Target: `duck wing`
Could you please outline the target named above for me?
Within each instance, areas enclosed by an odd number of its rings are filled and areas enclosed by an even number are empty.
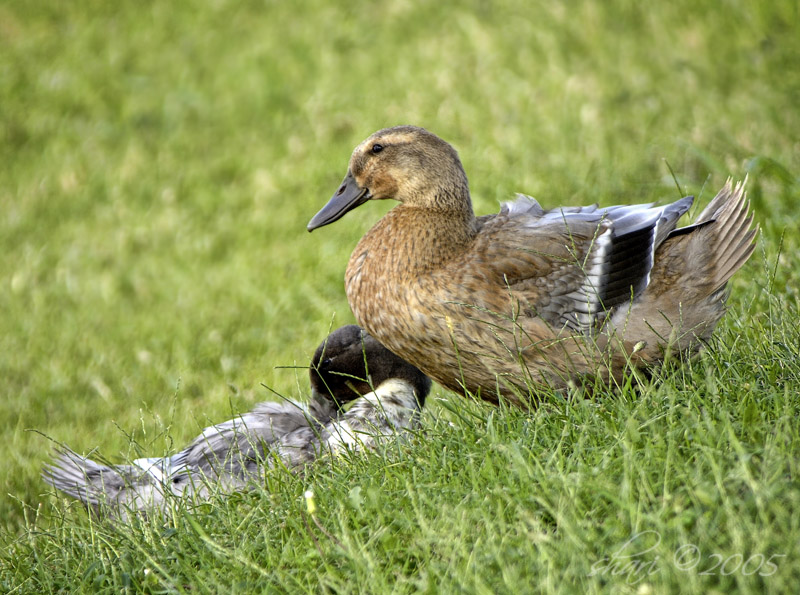
[[[161,503],[164,497],[162,484],[141,464],[125,465],[105,465],[81,456],[65,447],[56,451],[56,457],[52,464],[44,467],[42,476],[47,483],[97,510],[102,505],[110,505],[122,511],[128,508],[135,509],[144,509]]]
[[[308,430],[311,436],[321,424],[328,422],[336,413],[334,405],[330,400],[315,393],[307,406],[292,401],[259,403],[252,411],[226,422],[207,427],[187,448],[163,462],[169,466],[163,470],[164,475],[172,478],[173,483],[181,483],[189,480],[191,476],[199,473],[206,477],[219,477],[234,483],[246,480],[248,475],[254,473],[269,457],[269,452],[277,448],[283,438],[301,429]],[[286,459],[287,466],[295,466],[303,461],[296,462]]]
[[[607,311],[638,296],[647,285],[657,249],[676,227],[677,220],[691,207],[693,196],[662,206],[650,204],[601,208],[596,205],[545,210],[532,198],[519,194],[517,200],[504,204],[499,214],[478,219],[479,231],[471,257],[479,260],[484,282],[502,283],[527,309],[525,313],[538,316],[556,330],[564,328],[590,335],[603,320]]]
[[[186,448],[173,456],[158,458],[140,458],[127,465],[106,465],[79,455],[66,448],[58,450],[52,464],[45,466],[42,476],[47,483],[97,510],[103,505],[111,506],[125,519],[131,510],[155,509],[164,506],[167,491],[176,494],[195,493],[204,498],[215,481],[226,490],[236,489],[247,484],[273,452],[288,466],[292,467],[314,459],[313,448],[321,424],[328,423],[337,412],[331,400],[313,391],[311,402],[304,406],[292,401],[261,403],[252,411],[226,422],[208,427]],[[283,452],[282,443],[287,436],[293,436],[296,442],[301,435],[312,454],[304,456]]]

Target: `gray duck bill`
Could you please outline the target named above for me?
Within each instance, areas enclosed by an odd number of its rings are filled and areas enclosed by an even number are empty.
[[[371,198],[370,194],[368,189],[360,187],[349,170],[340,187],[330,200],[311,220],[307,226],[309,232],[320,227],[327,225],[336,221],[342,217],[348,212],[363,204]]]

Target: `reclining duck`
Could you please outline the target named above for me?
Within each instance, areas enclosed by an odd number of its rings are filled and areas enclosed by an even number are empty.
[[[401,126],[377,131],[354,149],[344,182],[325,207],[307,224],[310,231],[331,223],[369,200],[393,199],[402,203],[388,212],[358,243],[346,268],[345,285],[350,306],[359,324],[386,346],[450,390],[475,393],[495,403],[501,396],[516,404],[535,402],[540,389],[558,389],[593,378],[608,382],[620,379],[629,366],[642,367],[662,362],[668,352],[694,353],[709,337],[725,311],[726,283],[751,255],[755,233],[742,183],[733,187],[729,181],[689,227],[676,228],[677,221],[692,206],[692,196],[664,206],[566,207],[546,211],[529,196],[504,204],[497,215],[474,216],[466,175],[456,152],[447,142],[419,127]]]
[[[44,468],[43,477],[49,484],[82,502],[96,511],[107,509],[123,518],[132,512],[164,508],[167,493],[207,498],[214,491],[230,492],[240,490],[261,479],[265,470],[277,464],[297,469],[326,453],[336,454],[348,449],[373,448],[382,441],[414,425],[431,387],[431,381],[416,368],[397,357],[357,326],[349,325],[334,331],[317,349],[310,365],[311,399],[306,406],[291,401],[261,403],[252,411],[227,422],[206,428],[188,447],[171,457],[138,459],[129,465],[105,466],[66,449],[61,450],[52,464]],[[343,407],[352,401],[356,401],[347,409]]]

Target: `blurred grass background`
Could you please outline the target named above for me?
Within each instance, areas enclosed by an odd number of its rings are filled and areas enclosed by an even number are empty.
[[[310,236],[304,225],[339,185],[353,146],[379,127],[407,123],[425,126],[457,147],[470,179],[477,213],[488,213],[518,190],[535,196],[545,205],[648,201],[679,196],[669,166],[686,194],[696,194],[701,208],[728,177],[750,175],[750,195],[763,231],[758,252],[733,283],[732,316],[720,332],[729,339],[754,324],[784,324],[771,316],[797,311],[800,144],[800,18],[797,1],[643,2],[402,1],[386,3],[303,0],[296,2],[32,2],[9,0],[0,5],[0,461],[0,523],[9,542],[42,504],[53,501],[38,474],[52,447],[39,431],[84,453],[97,446],[108,458],[161,454],[195,436],[198,429],[270,397],[262,383],[292,398],[308,390],[304,371],[275,367],[303,365],[330,327],[353,321],[343,291],[343,270],[356,241],[390,205],[372,205]]]

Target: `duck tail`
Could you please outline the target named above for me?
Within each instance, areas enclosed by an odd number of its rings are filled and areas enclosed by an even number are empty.
[[[730,278],[751,256],[755,248],[754,239],[758,231],[758,225],[754,225],[745,191],[746,180],[735,184],[729,179],[717,195],[700,214],[693,225],[673,230],[656,252],[648,286],[645,291],[626,308],[619,308],[612,314],[611,323],[606,332],[624,340],[629,354],[637,344],[635,360],[654,361],[663,360],[665,348],[682,352],[695,350],[710,338],[716,325],[725,313],[726,285]]]
[[[730,177],[724,186],[697,218],[696,225],[705,227],[708,222],[707,237],[708,245],[703,241],[694,243],[694,250],[687,255],[694,256],[693,251],[710,250],[718,257],[709,261],[712,275],[710,278],[711,296],[723,291],[727,282],[732,276],[751,256],[755,248],[754,239],[759,229],[758,225],[753,226],[753,217],[745,190],[747,178],[734,185]]]
[[[42,477],[46,483],[78,500],[97,513],[106,506],[124,516],[125,510],[146,510],[164,501],[163,489],[154,476],[142,468],[130,465],[110,466],[104,465],[82,456],[66,448],[57,450],[53,463],[44,467]]]

